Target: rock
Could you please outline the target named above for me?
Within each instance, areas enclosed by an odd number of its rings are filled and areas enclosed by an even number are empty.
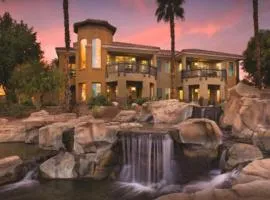
[[[43,149],[50,150],[60,150],[61,148],[65,148],[64,143],[63,145],[62,138],[63,132],[68,130],[74,128],[74,124],[70,123],[67,123],[60,122],[49,125],[48,125],[39,129],[39,147]]]
[[[0,118],[0,126],[4,125],[8,123],[8,119],[2,118]]]
[[[11,156],[9,157],[5,157],[7,158],[0,159],[0,185],[8,183],[17,181],[20,177],[18,175],[18,170],[17,170],[20,165],[22,165],[23,161],[17,156]]]
[[[208,119],[204,119],[202,118],[200,119],[189,119],[178,124],[174,126],[175,128],[179,130],[179,138],[175,138],[177,141],[181,143],[198,144],[202,145],[208,148],[217,148],[222,142],[222,132],[214,121]]]
[[[116,133],[117,133],[116,129],[119,128],[119,124],[118,126],[114,126],[106,125],[104,121],[105,120],[91,120],[91,121],[78,124],[79,125],[75,127],[75,132],[74,143],[75,141],[74,147],[74,151],[79,154],[92,152],[94,148],[95,149],[96,149],[95,145],[100,145],[100,144],[104,145],[108,145],[112,144],[117,140]]]
[[[125,129],[138,128],[143,127],[143,125],[139,123],[135,122],[132,122],[128,123],[121,123],[120,125],[120,129]]]
[[[31,117],[42,117],[47,116],[50,114],[48,112],[44,110],[39,110],[41,111],[31,113],[30,116]]]
[[[132,103],[131,106],[131,108],[135,108],[139,106],[137,103]]]
[[[233,145],[228,151],[227,155],[228,159],[226,163],[225,168],[228,170],[230,170],[234,168],[238,165],[242,163],[244,163],[255,160],[264,158],[260,150],[255,146],[247,144],[237,143],[238,144],[233,144]]]
[[[112,121],[119,122],[131,122],[135,121],[136,117],[136,111],[132,110],[122,110],[121,112],[120,110],[120,114],[119,112]]]
[[[0,143],[5,142],[24,142],[25,140],[26,131],[25,126],[21,124],[16,124],[16,123],[14,124],[8,124],[0,127]]]
[[[116,107],[120,106],[119,105],[119,103],[114,101],[113,103],[112,101],[112,105]]]
[[[190,104],[184,103],[174,99],[170,99],[172,100],[166,100],[154,101],[148,105],[151,113],[152,113],[154,119],[154,123],[164,123],[175,124],[185,120],[191,117],[194,104]]]
[[[100,149],[97,153],[89,153],[82,156],[79,160],[79,171],[80,177],[83,177],[92,178],[96,180],[101,180],[106,178],[109,177],[112,171],[117,163],[118,159],[116,154],[108,148],[102,148],[104,149]]]
[[[61,152],[56,156],[51,158],[40,165],[40,169],[41,175],[43,178],[52,179],[69,179],[76,178],[77,176],[77,174],[75,170],[75,159],[73,155],[67,152],[65,153]]]
[[[253,135],[252,140],[253,144],[257,146],[261,149],[266,152],[270,152],[270,129],[266,131],[255,132]]]
[[[225,105],[224,110],[223,123],[222,121],[223,126],[232,126],[233,133],[231,134],[235,137],[238,138],[244,142],[248,141],[250,143],[253,141],[256,145],[259,144],[260,139],[256,139],[261,137],[265,139],[267,137],[263,134],[270,129],[270,100],[269,95],[266,95],[267,91],[260,91],[253,87],[241,83],[240,83],[229,90],[229,98]],[[253,137],[257,137],[254,140]]]
[[[25,143],[30,144],[38,144],[39,142],[39,129],[33,129],[31,130],[26,132],[25,137]]]

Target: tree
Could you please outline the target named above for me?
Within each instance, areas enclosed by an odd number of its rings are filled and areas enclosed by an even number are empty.
[[[23,96],[29,99],[34,96],[38,96],[40,100],[41,106],[43,103],[43,96],[47,93],[51,93],[59,91],[62,88],[64,80],[64,76],[58,69],[50,67],[44,63],[36,61],[32,62],[26,63],[16,67],[16,68],[13,72],[10,82],[13,88],[15,88],[16,95],[20,97]]]
[[[258,13],[258,0],[253,0],[253,12],[254,30],[255,41],[256,51],[256,75],[255,82],[257,87],[261,89],[262,85],[261,78],[261,70],[260,53],[260,48],[259,31]]]
[[[261,66],[260,65],[261,74],[263,75],[260,82],[267,85],[270,85],[270,30],[260,30],[259,34],[258,35],[260,47],[260,58],[259,58]],[[257,59],[257,57],[256,40],[254,35],[249,41],[246,49],[243,54],[244,56],[244,62],[243,69],[249,74],[249,78],[254,82],[258,81],[257,80],[257,67],[256,69],[258,57]]]
[[[71,96],[70,91],[70,83],[69,63],[69,57],[70,43],[70,39],[69,22],[69,11],[68,6],[69,8],[68,0],[63,0],[63,4],[64,20],[65,38],[65,45],[66,49],[65,60],[65,68],[66,76],[65,93],[65,108],[68,112],[69,111],[71,110],[70,105],[70,100]]]
[[[170,27],[171,47],[171,98],[176,98],[176,80],[175,55],[175,19],[180,19],[184,20],[184,10],[182,6],[184,2],[184,0],[157,0],[157,3],[158,7],[156,10],[155,14],[159,23],[162,19],[165,23],[170,23]]]
[[[4,15],[0,17],[0,85],[2,85],[5,91],[8,100],[15,100],[14,92],[14,88],[11,87],[9,81],[16,66],[23,64],[23,63],[35,60],[39,61],[42,57],[43,53],[41,50],[40,45],[36,40],[36,34],[33,30],[33,28],[29,28],[28,25],[23,23],[23,20],[19,23],[13,19],[9,13],[4,13]]]

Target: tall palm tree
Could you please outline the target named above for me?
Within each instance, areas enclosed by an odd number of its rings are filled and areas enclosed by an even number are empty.
[[[70,111],[71,107],[70,109],[70,81],[69,64],[69,57],[70,43],[70,39],[69,22],[69,4],[68,0],[63,0],[63,4],[64,20],[65,38],[65,46],[66,50],[65,57],[65,68],[66,76],[65,93],[65,107],[66,111]]]
[[[175,57],[175,21],[176,19],[180,19],[184,20],[184,10],[182,6],[182,4],[186,1],[184,0],[156,0],[158,7],[156,10],[155,14],[159,23],[162,19],[165,23],[170,23],[170,27],[171,47],[171,98],[177,98],[176,95],[176,78]]]
[[[253,0],[253,16],[254,26],[255,44],[255,48],[256,66],[256,74],[255,79],[257,87],[261,89],[262,85],[261,74],[261,70],[260,53],[260,45],[259,30],[258,13],[258,0]]]

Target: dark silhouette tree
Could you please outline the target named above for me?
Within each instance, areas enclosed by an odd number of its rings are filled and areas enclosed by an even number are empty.
[[[158,0],[156,1],[158,6],[155,13],[158,22],[163,21],[166,23],[170,22],[170,27],[171,47],[171,98],[177,98],[176,95],[176,77],[175,56],[175,21],[176,19],[180,19],[184,20],[184,10],[182,6],[184,2],[184,0]]]

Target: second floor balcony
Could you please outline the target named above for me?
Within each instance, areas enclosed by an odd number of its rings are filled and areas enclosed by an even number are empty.
[[[129,74],[131,73],[136,74],[134,73],[141,74],[150,76],[154,76],[156,79],[157,74],[157,70],[156,67],[150,65],[137,63],[135,62],[113,62],[115,63],[111,63],[107,64],[106,73],[106,75],[107,77],[112,74],[118,74],[118,77],[122,72],[125,76],[125,74]]]
[[[195,69],[193,70],[182,70],[181,73],[182,79],[191,78],[201,77],[208,78],[210,77],[215,78],[219,78],[223,80],[226,80],[227,76],[226,70],[224,69]]]

